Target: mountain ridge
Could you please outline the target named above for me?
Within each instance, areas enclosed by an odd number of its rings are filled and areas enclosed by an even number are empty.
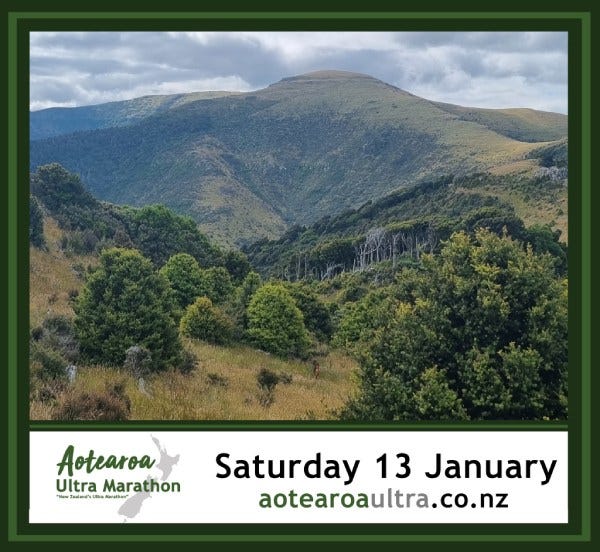
[[[263,237],[274,238],[292,223],[311,223],[323,215],[363,204],[409,185],[450,174],[466,174],[519,165],[537,148],[565,139],[566,127],[561,117],[530,116],[525,126],[522,113],[475,110],[458,106],[439,105],[366,75],[336,71],[322,71],[288,77],[257,91],[199,99],[179,97],[179,105],[133,119],[133,123],[51,137],[31,142],[31,167],[55,161],[80,174],[95,195],[109,201],[137,206],[160,202],[195,219],[206,233],[226,243],[246,244]],[[521,137],[535,141],[517,140],[499,131],[517,133],[521,127]],[[531,172],[537,164],[529,160],[525,167]]]

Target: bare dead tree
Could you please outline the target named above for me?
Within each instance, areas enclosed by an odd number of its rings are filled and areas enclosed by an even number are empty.
[[[342,272],[345,267],[345,265],[331,261],[326,264],[326,269],[321,278],[321,280],[329,279],[330,278],[334,276],[335,276],[337,268],[338,269],[342,269]]]
[[[429,253],[432,254],[438,246],[439,242],[439,238],[436,231],[430,223],[427,228],[427,235],[429,246]]]
[[[382,260],[381,257],[382,250],[384,246],[387,233],[385,229],[380,227],[376,227],[371,229],[367,234],[366,240],[375,255],[376,262],[380,262]]]
[[[410,233],[401,232],[401,239],[404,249],[404,251],[408,252],[411,257],[413,256],[414,248],[414,236]]]
[[[395,270],[397,262],[398,246],[401,242],[401,234],[402,233],[399,232],[392,234],[391,238],[392,256],[392,266]]]

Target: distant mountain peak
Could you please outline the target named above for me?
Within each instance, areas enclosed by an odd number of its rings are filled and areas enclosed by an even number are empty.
[[[327,70],[319,70],[284,78],[279,81],[280,83],[293,81],[328,80],[364,79],[375,81],[378,80],[369,75],[361,73],[339,70],[329,69]]]
[[[363,73],[340,70],[330,69],[323,70],[319,70],[306,73],[298,75],[298,78],[312,78],[317,79],[340,78],[363,78],[374,79],[374,77]]]

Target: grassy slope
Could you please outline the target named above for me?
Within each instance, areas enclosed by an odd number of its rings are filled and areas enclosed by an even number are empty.
[[[83,284],[82,278],[78,277],[75,267],[79,265],[85,268],[90,265],[94,266],[97,262],[97,258],[93,256],[67,256],[58,246],[63,232],[52,218],[45,218],[44,225],[44,233],[47,246],[47,250],[41,250],[30,246],[30,325],[34,327],[39,325],[47,315],[64,315],[69,317],[73,316],[73,311],[68,294],[70,290],[79,290]]]
[[[474,122],[486,127],[498,133],[517,140],[528,142],[538,142],[559,140],[567,136],[568,130],[568,117],[562,114],[523,108],[495,109],[474,108],[460,106],[438,102],[431,102],[446,111],[455,115],[462,120]]]
[[[567,189],[565,185],[558,184],[556,186],[534,186],[529,186],[529,190],[525,188],[510,183],[504,186],[481,186],[474,189],[456,188],[457,193],[476,194],[481,196],[489,196],[511,205],[514,208],[515,214],[523,220],[526,226],[532,226],[532,225],[548,225],[561,231],[560,240],[566,243],[568,242],[568,200],[567,200]],[[534,194],[531,191],[534,186],[537,188]]]
[[[32,165],[55,161],[80,174],[96,196],[113,202],[137,205],[162,202],[180,212],[190,214],[212,235],[229,242],[248,243],[262,237],[275,237],[287,223],[306,223],[383,196],[395,189],[446,174],[464,174],[513,166],[542,144],[514,140],[477,121],[465,120],[439,106],[367,76],[340,72],[320,72],[286,79],[261,91],[193,102],[146,119],[136,125],[75,134],[31,143]]]
[[[71,393],[83,390],[105,390],[106,383],[124,379],[132,405],[132,419],[214,419],[330,419],[355,390],[356,382],[352,375],[357,366],[349,357],[337,352],[332,352],[320,360],[321,374],[318,380],[313,379],[309,363],[294,360],[286,361],[244,346],[218,347],[189,339],[185,344],[197,354],[199,361],[197,369],[189,376],[171,372],[149,377],[146,386],[150,396],[140,391],[135,380],[129,375],[114,369],[96,366],[80,366],[76,381],[65,393]],[[61,314],[72,318],[73,312],[68,296],[69,290],[81,290],[84,281],[77,276],[73,266],[95,264],[98,260],[92,256],[66,256],[58,246],[63,233],[52,219],[45,218],[44,228],[47,245],[46,251],[30,247],[30,323],[32,327],[39,325],[47,315]],[[280,384],[276,387],[274,403],[268,408],[260,405],[256,376],[261,368],[267,368],[279,374],[291,374],[292,382],[286,385]],[[29,413],[32,419],[52,419],[57,406],[32,400]],[[228,381],[226,386],[211,384],[207,374],[215,374]]]
[[[134,378],[118,370],[95,366],[80,368],[76,381],[67,393],[104,390],[107,382],[125,381],[127,394],[132,402],[131,420],[264,420],[332,419],[335,413],[356,390],[355,363],[345,355],[334,352],[321,359],[321,373],[319,379],[312,377],[309,363],[282,360],[244,346],[220,347],[190,340],[187,344],[199,357],[199,367],[190,375],[171,372],[149,377],[145,383],[146,393],[140,390]],[[288,384],[278,384],[275,389],[273,405],[266,407],[259,403],[260,393],[256,377],[261,368],[267,368],[279,374],[291,374],[293,380]],[[32,419],[52,419],[54,407],[32,401],[30,412]],[[218,375],[222,383],[211,383],[210,374],[213,382]]]

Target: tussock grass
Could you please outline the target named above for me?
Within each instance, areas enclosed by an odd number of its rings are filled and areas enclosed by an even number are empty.
[[[97,258],[90,256],[68,255],[61,251],[59,244],[63,234],[57,223],[49,217],[44,218],[44,234],[46,242],[46,251],[30,246],[30,325],[34,327],[40,324],[47,315],[58,315],[73,316],[73,311],[68,291],[75,290],[79,291],[83,285],[83,281],[78,275],[74,267],[78,265],[85,267],[97,264]]]
[[[188,339],[186,345],[199,357],[196,369],[189,376],[173,371],[150,376],[145,380],[143,390],[134,377],[122,370],[98,366],[80,367],[75,381],[57,400],[53,406],[33,401],[30,408],[31,419],[54,419],[62,402],[70,395],[83,392],[100,393],[110,385],[124,381],[125,391],[131,402],[131,419],[140,420],[272,420],[333,419],[340,408],[356,390],[356,363],[344,354],[334,351],[320,358],[321,371],[318,380],[313,377],[310,363],[296,360],[284,360],[244,346],[220,347]],[[291,375],[291,383],[279,383],[274,389],[274,401],[269,407],[261,406],[257,376],[262,367],[281,375]]]

